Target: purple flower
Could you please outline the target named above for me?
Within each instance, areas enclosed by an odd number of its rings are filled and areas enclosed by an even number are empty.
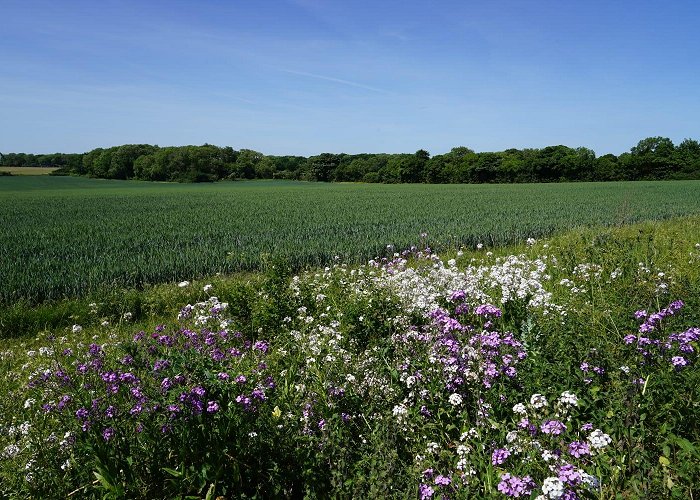
[[[674,311],[678,311],[679,310],[684,306],[684,302],[682,300],[678,300],[673,302],[669,305],[669,308]]]
[[[60,398],[57,406],[59,410],[63,410],[66,406],[72,399],[70,395],[64,395],[60,397]]]
[[[569,453],[576,458],[580,458],[584,456],[590,455],[590,448],[587,442],[583,442],[575,441],[569,444]]]
[[[324,430],[326,426],[326,422],[325,419],[321,419],[318,423],[318,426],[319,430]]]
[[[493,465],[499,465],[503,464],[510,455],[510,451],[504,448],[496,449],[493,451],[491,460]]]
[[[88,410],[83,407],[82,407],[76,411],[75,415],[78,420],[83,420],[87,419],[88,415],[89,415]]]
[[[247,378],[243,375],[239,375],[233,380],[237,383],[241,383],[242,384],[246,382],[247,380]]]
[[[262,352],[263,353],[267,353],[269,349],[269,345],[267,342],[263,341],[256,341],[254,345],[253,344],[253,348]]]
[[[467,304],[463,303],[462,304],[458,304],[455,309],[455,313],[456,315],[460,315],[467,314],[469,311],[469,307]]]
[[[257,388],[252,391],[251,396],[253,398],[261,400],[259,401],[264,401],[267,399],[263,390],[259,388]]]
[[[102,434],[103,438],[105,441],[109,441],[114,437],[115,433],[115,432],[114,428],[110,427],[109,427],[105,429],[104,430]]]
[[[447,486],[451,484],[451,480],[447,477],[442,475],[438,475],[433,482],[437,485],[443,486]]]
[[[153,367],[153,371],[159,371],[165,369],[171,365],[169,364],[171,364],[169,360],[165,360],[161,359],[155,362]]]
[[[569,464],[565,464],[559,468],[559,479],[563,482],[573,486],[581,482],[582,478],[580,473],[576,469],[573,465]]]
[[[497,489],[506,496],[513,497],[525,497],[530,495],[535,486],[534,482],[530,476],[525,476],[522,478],[506,473],[500,476],[501,481],[499,483]]]
[[[593,429],[593,424],[591,423],[586,423],[581,427],[581,431],[589,431]]]
[[[130,383],[134,383],[138,382],[138,379],[130,372],[120,373],[119,378],[120,382]]]
[[[474,313],[479,316],[486,316],[501,317],[502,313],[500,309],[490,304],[483,304],[475,307]]]
[[[190,401],[190,405],[192,409],[193,414],[198,415],[202,414],[204,410],[204,406],[202,402],[200,400],[192,398]]]
[[[165,392],[169,390],[173,385],[173,383],[171,379],[167,377],[165,377],[162,381],[160,385],[161,385],[161,390]]]
[[[205,395],[206,391],[203,387],[199,386],[195,386],[197,387],[192,388],[190,392],[192,394],[198,397],[202,397]]]
[[[220,380],[228,380],[230,377],[229,373],[221,372],[219,374],[218,372],[217,378]]]
[[[646,317],[648,314],[646,310],[639,310],[634,313],[635,320],[636,319],[646,318]]]
[[[566,426],[561,422],[557,420],[549,420],[541,425],[541,431],[546,434],[558,435],[562,433],[562,432],[566,430]]]
[[[240,395],[236,397],[235,401],[243,406],[245,410],[246,410],[250,409],[252,402],[250,398],[246,396],[242,395]]]
[[[219,404],[215,401],[209,401],[207,405],[207,412],[210,413],[215,413],[220,409]]]
[[[420,500],[426,500],[432,498],[435,492],[433,488],[430,486],[426,484],[421,484],[419,488]]]
[[[640,325],[639,330],[641,333],[646,333],[650,332],[654,330],[654,326],[652,324],[648,323],[642,323],[644,324]]]
[[[676,356],[672,357],[671,362],[672,363],[674,367],[679,368],[686,366],[688,363],[686,359],[684,357],[680,356]]]

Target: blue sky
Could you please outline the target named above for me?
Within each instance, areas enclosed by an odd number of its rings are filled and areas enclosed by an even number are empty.
[[[163,146],[207,143],[255,149],[267,154],[317,154],[321,152],[411,152],[423,148],[436,155],[459,145],[485,151],[561,144],[590,147],[600,154],[625,152],[643,137],[661,135],[678,142],[687,137],[700,139],[700,1],[561,0],[557,1],[328,1],[324,0],[246,1],[62,1],[0,0],[0,152],[77,152],[124,143],[149,143]]]

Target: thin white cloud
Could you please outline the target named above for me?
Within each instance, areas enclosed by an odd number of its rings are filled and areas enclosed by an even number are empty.
[[[379,93],[392,94],[389,91],[370,86],[355,82],[328,76],[311,73],[300,71],[283,69],[279,69],[279,71],[292,74],[309,77],[332,82],[363,89],[368,90]]]

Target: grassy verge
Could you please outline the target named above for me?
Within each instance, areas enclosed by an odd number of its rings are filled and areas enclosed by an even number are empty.
[[[7,340],[0,354],[0,495],[17,497],[78,494],[82,497],[279,497],[490,498],[576,495],[585,498],[690,498],[700,483],[699,327],[700,323],[700,218],[688,218],[616,228],[579,230],[513,247],[454,251],[439,258],[424,248],[365,266],[347,267],[340,264],[293,277],[283,263],[270,263],[265,272],[120,292],[89,302],[77,301],[48,305],[44,315],[26,325],[49,324],[48,316],[61,319],[31,336]]]

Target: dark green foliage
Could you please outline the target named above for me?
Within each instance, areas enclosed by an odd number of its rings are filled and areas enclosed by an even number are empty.
[[[642,140],[627,153],[617,156],[609,154],[596,158],[595,152],[585,147],[572,148],[564,145],[550,146],[540,149],[510,149],[500,152],[475,152],[467,147],[455,147],[448,153],[431,157],[423,148],[414,154],[343,154],[325,153],[307,158],[299,156],[271,156],[249,149],[234,150],[230,147],[219,147],[206,144],[201,146],[163,147],[144,145],[124,145],[106,149],[98,148],[83,154],[62,154],[38,155],[15,153],[0,155],[0,166],[30,166],[61,167],[59,175],[66,173],[111,179],[132,179],[183,182],[204,182],[225,179],[283,179],[294,180],[383,183],[504,183],[583,181],[700,179],[700,142],[687,138],[676,147],[669,138],[651,137]]]

